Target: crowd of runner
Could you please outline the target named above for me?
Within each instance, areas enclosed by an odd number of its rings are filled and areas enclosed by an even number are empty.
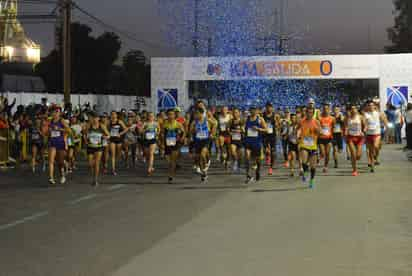
[[[359,161],[362,156],[365,143],[369,170],[372,174],[379,163],[379,154],[384,133],[389,125],[384,112],[379,111],[380,102],[368,101],[362,107],[352,104],[342,107],[325,103],[318,110],[313,99],[309,99],[307,106],[297,107],[292,111],[275,109],[269,102],[264,108],[252,107],[246,111],[235,108],[230,109],[224,106],[215,111],[207,108],[201,100],[190,111],[183,115],[178,108],[156,114],[149,112],[115,112],[99,114],[92,110],[82,115],[65,112],[57,106],[38,111],[33,118],[22,117],[19,123],[28,129],[31,152],[31,171],[48,171],[50,185],[56,185],[56,179],[63,185],[66,181],[66,175],[75,172],[81,156],[82,150],[86,152],[93,186],[98,186],[99,180],[106,174],[117,175],[120,162],[127,167],[135,167],[138,159],[144,161],[147,177],[155,174],[157,159],[166,159],[168,163],[168,183],[176,183],[179,177],[178,170],[183,146],[188,149],[190,157],[193,161],[193,169],[199,175],[202,183],[207,182],[209,169],[212,161],[212,151],[216,156],[216,162],[229,173],[239,174],[244,172],[246,185],[261,180],[262,169],[267,169],[267,175],[274,175],[274,169],[281,166],[290,169],[290,178],[299,175],[304,183],[308,183],[310,188],[314,187],[317,167],[322,166],[322,173],[328,173],[329,168],[338,168],[341,153],[351,163],[353,176],[358,176]]]

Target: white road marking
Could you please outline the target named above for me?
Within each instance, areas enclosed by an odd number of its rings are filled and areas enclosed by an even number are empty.
[[[89,194],[91,195],[84,196],[74,200],[68,202],[69,205],[75,205],[81,202],[92,199],[98,196],[96,195],[98,194]]]
[[[27,217],[25,217],[19,220],[14,221],[14,222],[3,225],[0,225],[0,231],[3,230],[5,230],[24,223],[29,221],[33,221],[37,219],[45,216],[49,214],[48,210],[44,212],[40,212]]]
[[[119,185],[114,185],[107,188],[108,191],[111,191],[123,188],[124,187],[126,187],[126,185],[122,184],[117,184]]]

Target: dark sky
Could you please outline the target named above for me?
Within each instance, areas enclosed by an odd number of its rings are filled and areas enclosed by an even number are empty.
[[[324,53],[377,53],[382,52],[383,47],[388,44],[386,29],[393,24],[393,17],[392,13],[393,7],[391,0],[287,0],[288,5],[287,12],[288,31],[293,32],[297,31],[303,33],[302,39],[294,42],[300,44],[303,48],[318,49]],[[163,46],[165,48],[156,48],[122,38],[124,52],[131,48],[144,50],[148,56],[173,56],[177,54],[163,38],[161,31],[162,20],[159,16],[157,0],[76,0],[82,7],[110,24],[134,34],[141,38]],[[43,49],[42,55],[46,55],[54,45],[53,24],[28,24],[24,26],[31,38],[42,45]],[[52,6],[21,4],[21,13],[46,13],[52,10]],[[274,9],[278,4],[276,0],[262,0],[266,10]],[[74,19],[86,23],[93,21],[75,11]],[[103,29],[94,24],[89,24],[95,29],[96,33],[100,33]],[[368,43],[368,28],[370,28],[370,43]]]

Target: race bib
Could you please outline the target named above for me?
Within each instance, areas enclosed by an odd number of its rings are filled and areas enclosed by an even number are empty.
[[[232,140],[235,141],[240,141],[242,137],[240,133],[233,133],[232,136]]]
[[[72,139],[69,137],[67,139],[67,143],[69,146],[73,145]]]
[[[120,136],[119,133],[119,129],[115,128],[114,128],[112,129],[111,129],[110,133],[111,137],[116,137]]]
[[[103,139],[102,144],[103,148],[104,147],[108,145],[108,141],[105,139]]]
[[[166,145],[169,146],[176,146],[176,137],[167,137],[166,140]]]
[[[155,138],[155,133],[153,132],[146,132],[145,135],[146,140],[154,140]]]
[[[273,134],[273,126],[270,124],[268,124],[267,129],[267,133],[269,134]]]
[[[60,137],[61,134],[60,131],[53,130],[52,132],[51,130],[51,138],[56,138]]]
[[[247,136],[250,137],[258,137],[258,131],[253,129],[249,128],[247,132]]]
[[[341,132],[341,125],[340,124],[336,124],[334,128],[334,132],[336,133]]]
[[[226,124],[225,123],[221,123],[220,126],[220,130],[222,131],[226,131]]]
[[[200,131],[196,133],[196,138],[202,140],[202,139],[206,139],[208,138],[208,134],[207,133],[203,131]]]
[[[34,133],[33,135],[32,133],[32,140],[39,140],[40,139],[40,135],[38,133]]]
[[[394,124],[393,123],[389,123],[387,124],[388,128],[394,128]]]
[[[330,128],[326,126],[325,126],[321,128],[321,134],[325,136],[329,136],[330,134]]]
[[[372,121],[373,122],[368,122],[368,130],[376,130],[377,128],[377,123]]]
[[[360,129],[357,127],[353,127],[349,128],[349,135],[352,136],[358,136],[360,132]]]
[[[315,145],[314,142],[314,141],[313,137],[304,137],[303,142],[304,146],[311,147]]]
[[[294,144],[298,143],[297,142],[297,140],[296,136],[290,136],[289,139],[290,142]]]
[[[97,135],[91,135],[89,138],[89,142],[93,145],[99,145],[101,140],[99,136]]]

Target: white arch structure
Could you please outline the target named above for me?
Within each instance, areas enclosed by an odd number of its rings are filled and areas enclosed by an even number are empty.
[[[382,109],[388,100],[387,91],[391,91],[396,94],[400,93],[399,88],[402,87],[402,91],[408,91],[407,99],[411,102],[412,88],[412,54],[393,54],[389,55],[336,55],[314,56],[273,56],[239,57],[211,57],[189,58],[151,58],[151,96],[152,110],[158,111],[158,97],[159,91],[177,90],[177,105],[186,110],[191,104],[189,97],[189,81],[222,80],[275,79],[379,79],[379,93]]]

